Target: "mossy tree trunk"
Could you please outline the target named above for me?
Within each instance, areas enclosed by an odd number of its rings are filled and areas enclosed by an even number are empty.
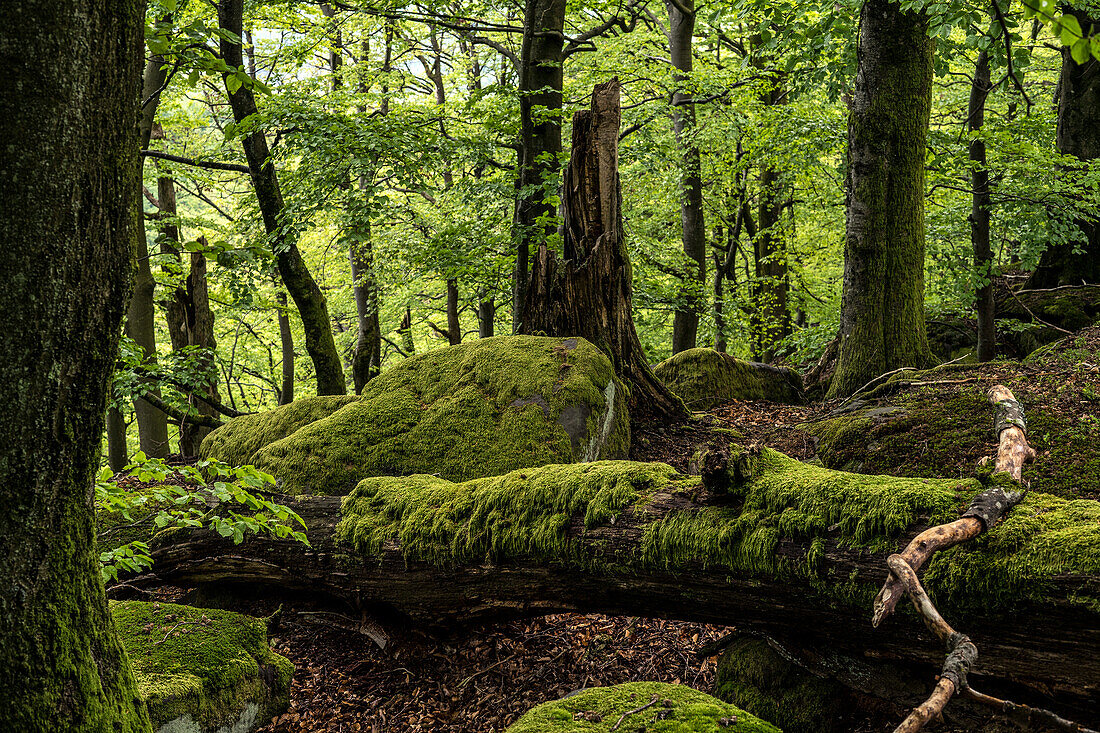
[[[325,298],[309,270],[295,241],[296,235],[292,223],[285,220],[285,210],[278,179],[264,132],[256,129],[241,139],[266,231],[270,238],[280,276],[297,307],[303,324],[306,350],[314,364],[319,394],[347,394],[342,362],[333,338],[331,321]],[[237,38],[241,38],[243,22],[243,0],[218,0],[219,26]],[[243,83],[236,91],[228,93],[235,121],[239,123],[259,113],[251,86]],[[225,62],[232,68],[244,68],[241,44],[224,36],[220,41],[220,51]]]
[[[544,244],[540,246],[531,274],[522,313],[522,333],[566,337],[579,336],[589,340],[609,356],[618,376],[630,386],[630,410],[634,420],[644,416],[677,419],[687,416],[686,407],[655,377],[646,360],[632,320],[632,286],[631,267],[622,231],[620,182],[617,168],[620,115],[619,83],[617,78],[594,87],[591,108],[574,114],[571,158],[564,177],[562,200],[564,223],[564,259],[560,259]]]
[[[969,157],[971,164],[972,209],[970,217],[972,247],[975,271],[980,283],[976,291],[977,337],[977,359],[982,362],[992,360],[996,354],[995,307],[993,293],[992,273],[993,258],[990,240],[991,203],[989,174],[986,164],[986,146],[980,132],[984,124],[986,98],[991,88],[991,73],[987,51],[981,50],[978,56],[968,104],[968,129],[977,135],[971,141],[969,147]]]
[[[676,71],[673,78],[677,88],[672,97],[672,115],[674,132],[680,149],[681,158],[680,205],[682,244],[687,266],[684,271],[677,307],[674,315],[672,349],[673,354],[696,347],[700,305],[706,277],[706,233],[704,221],[700,151],[694,140],[696,115],[691,92],[685,89],[692,71],[692,40],[696,17],[693,0],[666,0],[669,23],[669,47],[672,64]]]
[[[0,253],[5,285],[0,291],[0,401],[6,413],[0,424],[0,500],[5,508],[0,514],[0,677],[4,685],[3,728],[14,731],[88,731],[120,733],[149,730],[150,724],[125,654],[110,619],[100,577],[92,514],[93,477],[99,466],[108,380],[114,368],[131,275],[134,238],[139,230],[137,121],[144,4],[136,0],[92,0],[76,4],[52,0],[0,3],[0,130],[0,226],[5,244]]]
[[[514,237],[516,257],[513,290],[513,333],[530,333],[521,320],[526,296],[531,250],[544,244],[557,232],[556,209],[552,201],[556,193],[559,167],[558,157],[562,151],[561,129],[564,47],[565,0],[526,0],[519,74],[520,118],[521,127]]]
[[[1091,56],[1084,64],[1078,64],[1072,57],[1068,47],[1062,49],[1062,65],[1059,86],[1058,116],[1056,142],[1058,152],[1086,161],[1100,160],[1100,62]],[[1036,269],[1025,286],[1032,289],[1100,282],[1100,214],[1094,211],[1076,222],[1084,234],[1084,241],[1055,245],[1044,252]],[[1084,10],[1067,8],[1065,13],[1076,17],[1086,35],[1100,30],[1100,24]]]
[[[933,41],[927,36],[928,22],[924,14],[903,11],[893,0],[867,0],[861,10],[855,89],[849,117],[847,229],[838,362],[828,395],[836,397],[851,394],[876,376],[899,367],[924,367],[933,363],[926,339],[923,304],[925,154],[931,98]]]

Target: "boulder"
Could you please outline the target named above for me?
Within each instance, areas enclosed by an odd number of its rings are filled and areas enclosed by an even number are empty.
[[[284,494],[345,494],[365,477],[433,474],[450,481],[463,481],[551,463],[567,463],[627,457],[629,449],[629,418],[625,388],[615,377],[611,362],[599,349],[583,339],[522,336],[499,336],[434,350],[406,360],[372,380],[359,398],[312,398],[310,404],[299,406],[299,401],[268,412],[236,418],[204,439],[200,454],[229,462],[250,463],[276,476]]]
[[[264,621],[232,612],[154,602],[124,601],[111,603],[111,611],[156,733],[245,733],[265,724],[288,708],[293,664],[269,649]]]
[[[662,362],[654,368],[655,375],[660,379],[692,409],[705,410],[723,402],[734,400],[762,400],[790,404],[802,404],[804,400],[803,384],[799,374],[788,368],[747,361],[707,348],[696,348],[681,352]]]
[[[655,682],[633,682],[613,686],[591,688],[533,708],[507,729],[506,733],[605,733],[615,730],[639,733],[780,733],[779,729],[734,706],[686,686]]]

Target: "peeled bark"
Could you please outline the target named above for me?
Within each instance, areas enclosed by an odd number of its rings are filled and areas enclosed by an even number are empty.
[[[287,308],[287,298],[285,292],[279,292],[276,297],[279,309],[278,321],[280,333],[281,355],[282,362],[281,367],[282,377],[279,404],[288,404],[294,400],[295,374],[295,357],[293,340]]]
[[[305,335],[305,347],[314,365],[319,395],[346,394],[342,362],[335,345],[326,300],[308,268],[298,248],[290,223],[284,220],[285,210],[277,176],[263,130],[256,130],[242,137],[242,144],[265,228],[272,241],[272,246],[280,276],[300,314]],[[251,87],[245,83],[228,95],[235,121],[239,123],[259,113]],[[220,27],[239,38],[242,33],[243,0],[219,0],[218,15]],[[222,58],[231,68],[242,68],[244,63],[241,44],[222,37],[220,47]]]
[[[633,420],[645,415],[676,420],[688,416],[685,406],[655,377],[646,360],[632,320],[632,284],[630,263],[623,236],[621,216],[621,192],[617,167],[620,112],[618,78],[594,87],[591,110],[581,110],[574,114],[571,159],[564,178],[562,200],[564,224],[564,258],[560,260],[546,245],[540,246],[532,271],[522,314],[522,333],[585,338],[609,355],[618,376],[630,386],[630,407]]]
[[[115,367],[138,227],[139,139],[137,125],[144,5],[136,0],[92,0],[76,4],[54,0],[28,0],[0,4],[0,184],[0,227],[5,245],[0,250],[0,402],[5,410],[0,426],[0,500],[5,508],[0,514],[0,677],[4,686],[3,728],[13,731],[107,731],[125,733],[150,730],[150,723],[107,608],[100,573],[91,508],[94,476],[99,467],[108,381]]]
[[[566,8],[566,0],[527,0],[519,72],[520,118],[521,130],[515,228],[516,258],[513,293],[514,333],[529,333],[530,329],[519,320],[526,299],[525,290],[528,284],[529,258],[532,249],[542,246],[556,233],[555,208],[551,200],[556,193],[559,166],[558,157],[562,150],[560,113],[562,109],[564,24]]]
[[[933,362],[927,343],[923,307],[925,157],[931,95],[933,41],[927,37],[928,19],[920,13],[902,11],[893,0],[866,0],[861,12],[856,83],[849,119],[847,228],[838,362],[828,394],[832,397],[849,395],[876,376],[901,367],[925,367]]]
[[[684,273],[680,296],[681,302],[674,315],[672,350],[673,354],[696,347],[700,307],[700,294],[704,291],[706,275],[706,238],[703,209],[700,154],[698,147],[692,139],[695,125],[695,109],[691,101],[692,95],[683,89],[692,71],[692,39],[696,17],[693,0],[665,0],[669,19],[669,46],[672,65],[677,71],[673,78],[678,88],[673,94],[672,103],[673,128],[682,155],[681,196],[681,227],[683,251],[692,264]]]
[[[995,307],[993,292],[992,273],[993,258],[990,241],[990,199],[989,174],[986,165],[986,145],[983,139],[976,137],[969,145],[969,157],[973,167],[971,172],[972,208],[970,216],[972,249],[976,276],[985,282],[976,289],[977,336],[977,357],[980,362],[992,360],[996,355]],[[991,88],[989,59],[986,51],[980,51],[978,58],[968,106],[968,129],[973,133],[979,133],[984,124],[986,98]]]

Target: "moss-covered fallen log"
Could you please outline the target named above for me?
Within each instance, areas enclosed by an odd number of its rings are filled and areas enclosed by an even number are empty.
[[[262,584],[281,591],[307,591],[371,611],[388,610],[429,624],[450,625],[495,617],[569,611],[658,616],[730,624],[858,658],[887,658],[939,668],[943,658],[915,617],[905,615],[889,628],[872,629],[866,614],[881,578],[883,553],[895,551],[920,530],[955,517],[983,487],[978,480],[909,479],[851,474],[804,464],[768,449],[702,461],[705,477],[680,475],[668,465],[614,461],[541,467],[458,484],[425,475],[365,479],[349,497],[305,497],[292,503],[307,523],[313,548],[260,538],[235,546],[211,533],[174,533],[153,551],[159,577],[184,585],[228,582]],[[956,619],[981,619],[968,626],[983,655],[971,678],[992,690],[1023,686],[1042,693],[1046,705],[1078,714],[1095,707],[1100,695],[1100,503],[1031,493],[995,531],[938,555],[930,562],[924,584]]]

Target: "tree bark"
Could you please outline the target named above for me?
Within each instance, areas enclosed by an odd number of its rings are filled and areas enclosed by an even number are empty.
[[[276,297],[279,309],[278,321],[280,333],[281,355],[282,360],[281,367],[282,378],[279,399],[279,404],[288,404],[294,400],[295,376],[295,353],[287,305],[287,298],[286,293],[280,291]]]
[[[483,293],[478,305],[479,338],[487,338],[494,336],[495,328],[496,304],[489,295]]]
[[[683,252],[691,263],[684,273],[678,306],[674,316],[672,354],[696,347],[700,308],[700,296],[705,288],[706,272],[706,232],[704,223],[700,152],[693,139],[695,124],[695,107],[691,102],[692,93],[683,89],[689,81],[692,70],[692,40],[696,16],[693,0],[666,0],[669,23],[669,47],[672,64],[677,71],[672,78],[677,88],[672,97],[673,129],[682,155],[681,196],[681,227]]]
[[[622,231],[620,182],[617,169],[620,110],[618,78],[594,87],[591,110],[581,110],[574,114],[571,159],[564,178],[562,200],[564,224],[564,259],[560,260],[545,244],[540,247],[533,267],[522,314],[522,333],[585,338],[609,355],[618,376],[630,386],[630,413],[635,420],[648,416],[674,420],[688,416],[684,404],[655,377],[647,363],[632,320],[632,286],[631,267]]]
[[[993,293],[992,274],[993,257],[990,241],[990,198],[989,175],[986,165],[986,141],[976,136],[969,144],[969,157],[971,164],[972,211],[970,217],[972,245],[975,273],[980,283],[976,290],[977,338],[977,357],[980,362],[991,361],[996,355],[995,307]],[[979,51],[968,106],[968,130],[979,135],[984,123],[986,98],[991,88],[990,67],[987,51]]]
[[[91,510],[94,475],[99,467],[108,381],[115,367],[123,317],[130,288],[133,248],[138,232],[139,137],[137,127],[144,5],[136,0],[91,0],[77,4],[52,0],[0,4],[0,172],[0,227],[5,245],[0,251],[0,401],[6,413],[0,424],[0,501],[6,509],[0,514],[0,674],[5,692],[4,728],[15,731],[147,732],[151,725],[107,609],[100,572]]]
[[[462,339],[462,335],[461,324],[459,318],[459,297],[457,283],[456,279],[452,278],[447,280],[447,295],[446,300],[447,330],[449,345],[455,345],[461,343]]]
[[[931,95],[933,41],[927,36],[928,20],[923,14],[903,11],[893,0],[866,0],[861,11],[856,84],[849,118],[847,224],[838,364],[828,394],[832,397],[848,395],[882,373],[904,366],[923,368],[933,362],[926,338],[923,307],[925,157]]]
[[[415,344],[412,333],[412,325],[411,308],[406,305],[405,314],[402,319],[399,329],[403,346],[407,356],[415,355]]]
[[[1062,65],[1059,86],[1058,118],[1056,138],[1056,148],[1060,153],[1073,156],[1083,161],[1091,161],[1100,158],[1100,61],[1091,56],[1084,64],[1076,64],[1067,47],[1062,49]],[[1036,269],[1027,282],[1026,288],[1035,289],[1086,283],[1100,283],[1100,216],[1094,210],[1076,222],[1084,234],[1084,242],[1053,245],[1044,252]],[[1085,33],[1100,28],[1100,24],[1083,10],[1066,7],[1066,14],[1076,17]],[[1075,244],[1079,251],[1074,253]]]
[[[106,433],[108,449],[108,465],[112,471],[119,472],[128,464],[127,427],[122,413],[117,407],[109,407],[107,413],[107,422]]]
[[[530,332],[522,322],[531,251],[545,244],[557,232],[556,209],[551,200],[556,194],[559,166],[558,157],[562,150],[560,116],[562,108],[564,24],[566,8],[566,0],[526,0],[519,75],[520,112],[521,130],[515,228],[516,257],[513,292],[513,332],[518,333]]]
[[[319,394],[346,394],[342,363],[334,341],[326,300],[308,268],[298,248],[292,223],[285,220],[285,210],[277,176],[263,130],[256,130],[241,139],[267,234],[271,237],[273,250],[281,278],[297,307],[303,323],[306,350],[314,364]],[[240,38],[242,31],[243,0],[218,0],[219,27]],[[259,113],[251,86],[244,84],[228,96],[237,123]],[[233,68],[243,68],[243,55],[240,43],[224,37],[219,41],[222,58]]]

